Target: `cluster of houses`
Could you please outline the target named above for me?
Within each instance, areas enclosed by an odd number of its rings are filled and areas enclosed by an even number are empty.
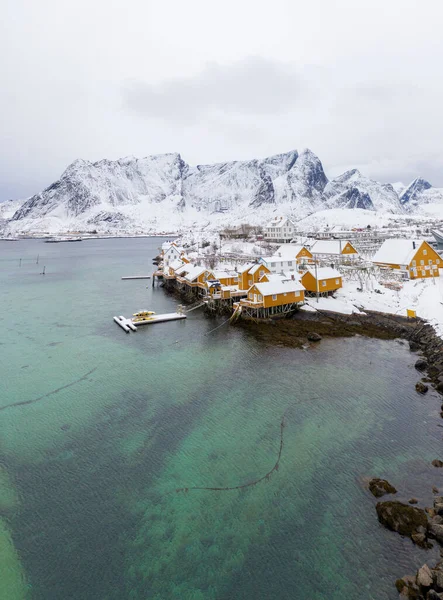
[[[342,287],[342,274],[333,267],[318,267],[319,254],[301,245],[287,244],[279,248],[274,256],[260,258],[254,263],[247,263],[233,270],[212,269],[206,266],[193,265],[182,248],[174,242],[165,242],[162,248],[160,265],[154,276],[163,279],[165,285],[191,297],[204,298],[210,308],[216,306],[238,310],[242,310],[243,314],[253,317],[266,317],[289,312],[304,302],[307,295],[327,295]],[[334,259],[335,246],[328,248],[321,246],[321,254]],[[344,243],[339,250],[346,255],[349,249]],[[357,254],[351,245],[353,253]]]
[[[305,302],[307,296],[330,295],[343,286],[342,276],[335,266],[356,261],[360,255],[349,240],[316,240],[309,248],[303,245],[284,242],[272,256],[258,258],[255,263],[247,263],[233,270],[214,269],[192,264],[184,250],[174,242],[164,242],[161,251],[161,263],[153,276],[163,280],[164,284],[190,297],[202,298],[209,307],[230,308],[252,318],[264,318],[289,312]],[[373,263],[381,268],[398,271],[405,277],[412,279],[439,276],[439,269],[443,268],[443,259],[425,240],[391,239],[385,241],[373,258]]]

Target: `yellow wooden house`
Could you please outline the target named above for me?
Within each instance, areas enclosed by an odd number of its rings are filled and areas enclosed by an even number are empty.
[[[313,293],[330,294],[343,286],[341,273],[335,269],[328,267],[319,267],[316,269],[311,266],[301,277],[301,281],[307,292]]]
[[[240,290],[247,290],[253,285],[260,282],[263,277],[271,272],[269,268],[266,265],[259,263],[251,265],[252,264],[245,265],[239,270],[238,279],[238,286]]]
[[[304,297],[305,287],[297,280],[284,280],[280,281],[273,281],[262,283],[256,283],[248,290],[247,297],[241,300],[238,304],[241,308],[242,312],[248,316],[255,318],[265,318],[284,314],[293,310],[301,303],[304,302]]]
[[[443,259],[425,240],[390,239],[384,242],[372,259],[373,263],[378,266],[400,271],[407,275],[410,279],[434,277],[439,277],[439,268],[443,268]]]

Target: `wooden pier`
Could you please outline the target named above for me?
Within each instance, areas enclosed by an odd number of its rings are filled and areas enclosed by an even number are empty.
[[[139,326],[182,319],[186,319],[186,315],[181,312],[172,313],[153,315],[148,318],[144,320],[139,320],[135,321],[131,318],[129,319],[122,316],[116,316],[112,319],[127,333],[130,333],[130,331],[136,332]]]

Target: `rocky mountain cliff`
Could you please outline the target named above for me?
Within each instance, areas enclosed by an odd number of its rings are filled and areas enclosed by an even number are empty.
[[[321,161],[311,150],[307,149],[300,153],[293,151],[259,160],[239,161],[191,167],[177,153],[152,156],[140,159],[129,157],[115,161],[103,160],[93,163],[78,159],[68,167],[59,179],[44,190],[25,201],[12,216],[9,226],[12,231],[116,230],[171,231],[183,227],[224,224],[238,220],[261,223],[276,213],[290,215],[293,219],[301,218],[316,211],[331,208],[355,208],[392,213],[412,212],[418,210],[421,204],[436,201],[443,202],[443,194],[424,180],[417,179],[398,193],[391,184],[382,184],[365,177],[355,168],[330,181],[326,177]]]

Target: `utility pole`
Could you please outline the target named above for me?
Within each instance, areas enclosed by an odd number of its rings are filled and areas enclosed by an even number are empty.
[[[318,259],[315,259],[315,269],[316,287],[316,292],[317,304],[319,301],[319,285],[318,276],[317,263]]]

